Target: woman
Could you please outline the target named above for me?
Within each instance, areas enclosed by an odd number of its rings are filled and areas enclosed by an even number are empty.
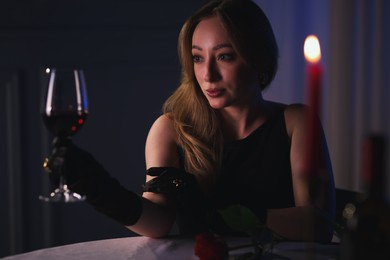
[[[307,111],[304,105],[285,105],[264,100],[261,93],[272,81],[276,72],[278,51],[273,32],[268,20],[260,8],[249,0],[217,0],[208,3],[185,22],[179,37],[179,53],[182,64],[182,77],[180,85],[164,104],[163,113],[154,123],[147,138],[145,151],[147,172],[147,182],[141,199],[135,194],[123,188],[104,171],[90,155],[69,143],[65,163],[70,175],[69,180],[71,189],[87,195],[88,201],[100,211],[120,221],[137,234],[153,237],[162,237],[169,233],[177,218],[182,234],[192,234],[207,229],[222,233],[231,233],[218,216],[215,210],[238,204],[247,207],[257,215],[277,237],[294,240],[330,241],[333,233],[332,224],[334,213],[334,183],[325,141],[322,137],[318,155],[319,163],[312,173],[307,171],[304,149]],[[104,186],[106,196],[99,197],[99,191]],[[100,177],[90,181],[97,171]]]

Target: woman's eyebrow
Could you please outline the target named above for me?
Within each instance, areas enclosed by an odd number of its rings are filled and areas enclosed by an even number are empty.
[[[213,46],[213,50],[216,50],[224,48],[232,48],[232,45],[228,43],[222,43],[224,44],[219,44],[214,47]]]
[[[201,47],[197,45],[193,45],[192,48],[193,49],[200,50],[201,52],[202,48]]]
[[[232,48],[232,45],[228,43],[222,43],[224,44],[219,44],[213,47],[212,49],[214,50],[218,50],[224,48]],[[203,50],[202,47],[201,47],[197,45],[192,45],[192,49],[201,50],[199,51]]]

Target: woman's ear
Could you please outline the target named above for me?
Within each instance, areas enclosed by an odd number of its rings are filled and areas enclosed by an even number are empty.
[[[260,72],[259,77],[259,81],[260,85],[262,88],[266,86],[267,85],[269,80],[268,75],[268,74],[264,72]]]

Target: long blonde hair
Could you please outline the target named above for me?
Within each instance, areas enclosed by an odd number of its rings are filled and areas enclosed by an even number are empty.
[[[223,139],[218,112],[211,107],[202,92],[196,80],[193,68],[192,45],[192,35],[199,22],[208,17],[217,15],[221,20],[230,37],[233,47],[251,67],[258,69],[260,86],[263,90],[272,80],[276,72],[278,51],[273,32],[268,20],[263,12],[256,4],[249,0],[215,0],[208,3],[186,21],[181,30],[178,41],[178,52],[182,67],[182,72],[180,85],[166,101],[163,107],[163,112],[173,119],[174,124],[178,137],[178,142],[184,153],[184,166],[186,171],[195,175],[202,180],[213,181],[220,168],[223,148]]]

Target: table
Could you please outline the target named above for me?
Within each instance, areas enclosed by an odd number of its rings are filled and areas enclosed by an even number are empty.
[[[99,260],[114,259],[155,260],[170,260],[175,259],[194,260],[198,259],[194,254],[194,239],[189,239],[176,237],[156,239],[140,236],[135,237],[117,238],[93,241],[48,248],[2,258],[4,260],[16,260],[53,259],[57,260],[82,259],[95,259]],[[293,260],[318,259],[339,259],[339,245],[335,243],[331,244],[327,244],[300,242],[280,242],[273,247],[272,254],[279,256],[271,259],[289,259]],[[229,247],[245,244],[249,242],[248,238],[226,238]],[[236,250],[230,252],[230,259],[234,259],[234,257],[249,251],[253,248],[245,248]]]

